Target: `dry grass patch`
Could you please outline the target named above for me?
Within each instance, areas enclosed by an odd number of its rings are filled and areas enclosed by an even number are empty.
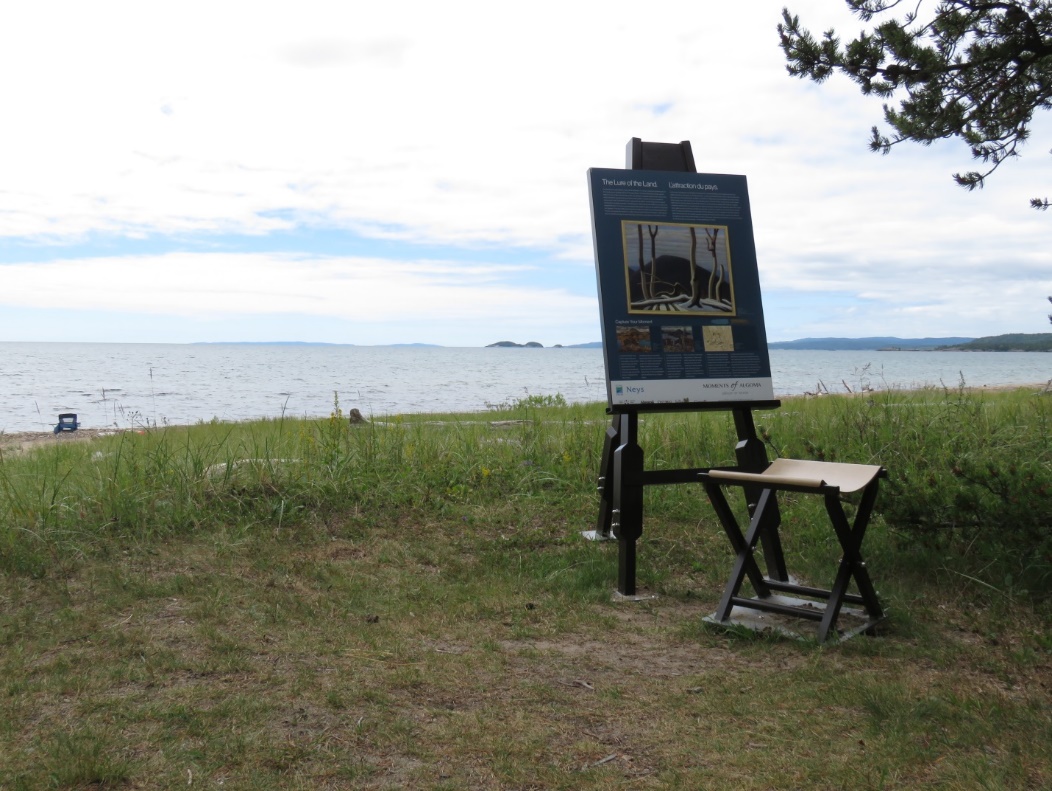
[[[459,519],[405,541],[404,526],[333,535],[333,526],[292,536],[175,542],[76,567],[62,581],[5,577],[0,712],[0,785],[12,788],[182,788],[199,785],[228,788],[910,788],[918,786],[1040,788],[1052,782],[1049,654],[1038,619],[990,611],[939,619],[939,605],[911,604],[910,616],[879,639],[860,638],[836,648],[702,628],[699,620],[714,608],[718,584],[701,583],[694,569],[669,569],[653,602],[615,604],[609,599],[616,568],[615,548],[568,540],[549,549],[548,565],[498,559],[467,540]],[[592,562],[604,573],[590,578]]]

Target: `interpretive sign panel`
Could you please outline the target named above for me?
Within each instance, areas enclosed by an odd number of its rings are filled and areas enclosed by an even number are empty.
[[[612,408],[652,405],[681,405],[772,400],[773,392],[746,178],[742,176],[662,171],[591,169],[588,174],[609,403]]]

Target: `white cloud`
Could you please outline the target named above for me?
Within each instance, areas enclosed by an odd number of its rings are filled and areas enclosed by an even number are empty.
[[[149,229],[163,232],[237,227],[256,232],[271,226],[259,213],[287,208],[361,227],[397,225],[415,236],[448,241],[497,240],[514,244],[545,244],[580,231],[587,220],[583,170],[592,165],[620,166],[626,138],[694,139],[702,163],[715,169],[759,154],[749,138],[774,131],[804,139],[798,103],[822,104],[827,96],[809,93],[784,75],[774,29],[779,7],[771,2],[700,7],[687,3],[657,3],[641,14],[636,3],[534,3],[519,10],[482,3],[340,4],[188,4],[163,13],[143,4],[25,8],[7,14],[0,66],[26,79],[4,83],[0,97],[22,119],[0,157],[8,192],[0,196],[0,206],[20,213],[0,226],[0,235],[76,234],[91,230]],[[773,166],[777,153],[758,164]]]
[[[783,2],[704,3],[540,0],[518,8],[481,2],[344,3],[188,2],[164,6],[134,2],[18,4],[0,11],[0,100],[8,120],[0,156],[0,240],[69,240],[89,235],[168,235],[200,231],[262,234],[306,222],[388,239],[540,250],[571,267],[592,265],[585,171],[590,166],[621,167],[628,137],[667,141],[691,140],[700,170],[748,174],[763,284],[782,293],[841,292],[880,309],[855,320],[878,322],[917,305],[935,328],[983,293],[1007,324],[1028,298],[1051,288],[1042,254],[1052,216],[1029,211],[1026,202],[1052,180],[1052,160],[1039,142],[1003,168],[978,195],[955,188],[949,174],[972,166],[966,148],[953,142],[873,156],[866,149],[869,127],[880,122],[880,104],[835,77],[820,87],[787,77],[775,30]],[[256,312],[299,310],[318,315],[364,314],[382,309],[365,295],[383,290],[367,274],[379,264],[341,259],[187,255],[9,266],[0,271],[7,304],[62,305],[63,291],[44,277],[68,276],[83,285],[79,302],[106,310]],[[466,311],[494,316],[581,312],[595,298],[552,289],[527,293],[468,268],[445,277],[422,262],[384,262],[385,281],[401,295],[395,308],[434,317]],[[799,0],[790,4],[813,30],[860,28],[841,2]],[[1052,138],[1047,120],[1035,125],[1034,140]]]
[[[290,255],[185,253],[159,256],[131,256],[0,266],[0,305],[57,309],[91,309],[208,318],[217,318],[246,313],[307,314],[361,321],[411,320],[415,322],[469,320],[500,314],[505,320],[555,321],[567,313],[593,313],[594,301],[558,289],[512,286],[505,281],[517,268],[441,261],[397,261],[362,258],[308,258]]]

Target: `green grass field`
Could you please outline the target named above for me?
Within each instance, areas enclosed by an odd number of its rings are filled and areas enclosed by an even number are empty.
[[[647,489],[645,534],[639,545],[639,588],[656,599],[616,603],[617,545],[583,541],[597,514],[595,482],[607,419],[601,405],[566,406],[557,399],[531,398],[482,415],[404,416],[351,426],[336,405],[329,421],[285,420],[156,429],[87,441],[67,437],[31,452],[0,454],[0,789],[80,788],[789,789],[1041,789],[1052,787],[1052,400],[1029,390],[973,394],[961,388],[791,400],[755,419],[771,455],[880,463],[890,468],[864,552],[890,618],[877,637],[859,637],[835,646],[706,627],[729,569],[732,554],[699,485]],[[643,415],[640,438],[651,470],[733,463],[734,433],[729,414]],[[817,505],[791,495],[782,500],[783,536],[792,570],[823,586],[836,558],[835,542]]]

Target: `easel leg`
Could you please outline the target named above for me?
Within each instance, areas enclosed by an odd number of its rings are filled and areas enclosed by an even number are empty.
[[[625,596],[634,596],[636,592],[636,542],[632,540],[619,540],[619,549],[618,592]]]
[[[612,511],[612,534],[620,541],[619,556],[619,594],[633,597],[636,593],[635,575],[636,542],[642,533],[643,517],[643,479],[644,462],[643,451],[638,442],[638,414],[634,412],[620,415],[620,443],[613,455],[614,507]]]
[[[594,536],[598,539],[607,539],[612,538],[611,531],[612,513],[615,487],[613,471],[614,461],[614,452],[620,443],[620,415],[615,415],[612,420],[612,424],[606,430],[599,477],[598,482],[598,489],[600,496],[600,506]]]

